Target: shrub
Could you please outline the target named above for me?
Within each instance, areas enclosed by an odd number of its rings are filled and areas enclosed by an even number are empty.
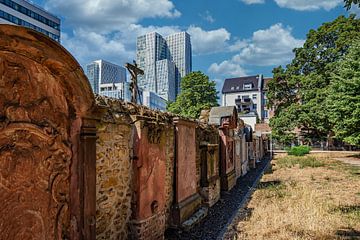
[[[288,155],[301,156],[303,156],[309,153],[311,149],[309,146],[306,146],[303,145],[299,146],[294,146],[287,150]]]

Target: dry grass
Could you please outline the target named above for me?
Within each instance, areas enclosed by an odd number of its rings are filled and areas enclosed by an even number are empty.
[[[322,154],[313,154],[295,159],[282,155],[277,156],[273,163],[273,172],[264,176],[258,188],[248,205],[247,209],[240,214],[234,228],[237,232],[235,239],[342,239],[360,239],[360,168],[344,164],[333,159],[346,156],[342,153]]]

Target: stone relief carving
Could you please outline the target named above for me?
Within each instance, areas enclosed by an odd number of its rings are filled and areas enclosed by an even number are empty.
[[[0,226],[1,237],[5,239],[69,239],[69,195],[70,167],[72,156],[71,146],[68,134],[70,123],[67,104],[61,90],[57,86],[52,75],[38,64],[13,54],[0,52],[0,204],[0,219],[7,219]]]

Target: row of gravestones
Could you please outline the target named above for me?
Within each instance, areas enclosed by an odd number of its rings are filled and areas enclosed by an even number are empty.
[[[61,46],[43,35],[22,27],[1,25],[0,32],[0,219],[7,219],[0,222],[0,239],[96,239],[96,125],[103,111],[96,104],[88,81],[76,60]],[[236,111],[218,118],[218,125],[220,143],[195,144],[197,136],[197,122],[176,118],[172,121],[175,131],[175,148],[173,182],[174,200],[172,210],[172,224],[182,225],[203,204],[200,194],[207,198],[208,204],[212,206],[218,199],[220,192],[211,193],[212,186],[221,185],[221,189],[227,191],[233,187],[237,178],[247,171],[250,144],[234,133],[238,127]],[[160,143],[166,140],[166,135],[161,134],[163,129],[138,115],[133,122],[137,130],[134,139],[135,174],[136,178],[134,190],[133,223],[136,229],[137,238],[149,239],[149,234],[153,232],[150,225],[166,226],[164,213],[165,205],[164,173],[166,168],[166,152]],[[197,154],[200,154],[201,178],[200,191],[197,176]],[[160,227],[160,235],[166,230]]]

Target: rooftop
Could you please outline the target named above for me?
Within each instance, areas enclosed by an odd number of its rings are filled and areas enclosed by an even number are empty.
[[[222,91],[222,93],[234,93],[238,92],[257,91],[259,88],[259,82],[261,86],[263,82],[258,80],[262,78],[262,75],[256,75],[254,76],[250,76],[234,78],[225,79]]]

